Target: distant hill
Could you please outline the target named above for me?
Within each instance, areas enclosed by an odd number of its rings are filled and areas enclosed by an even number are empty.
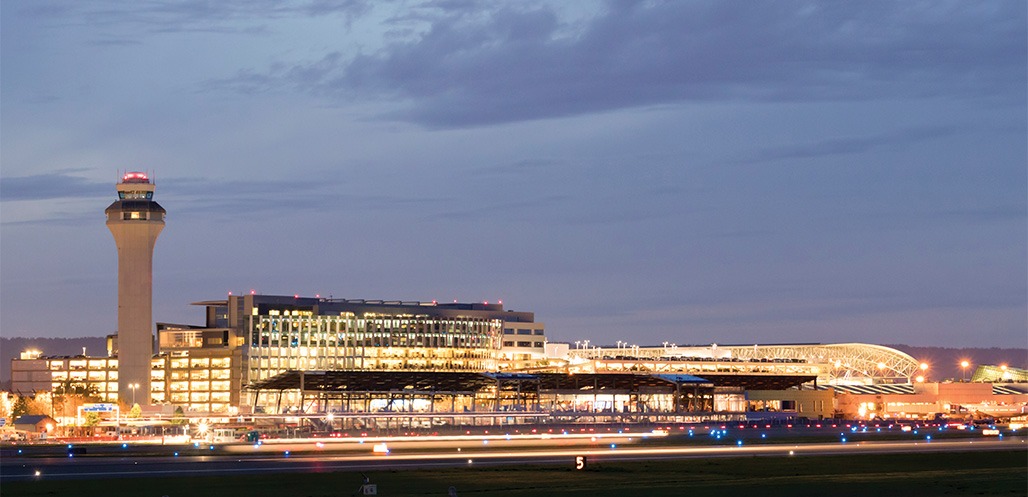
[[[959,365],[961,361],[968,360],[971,364],[966,374],[969,379],[978,365],[998,365],[1005,364],[1014,368],[1028,369],[1028,348],[962,348],[922,347],[903,345],[884,345],[904,352],[919,360],[928,362],[930,366],[928,377],[933,381],[945,379],[961,379],[963,374]]]
[[[28,349],[39,349],[44,355],[61,356],[70,356],[81,355],[85,346],[87,355],[96,356],[106,356],[106,337],[56,338],[27,338],[15,337],[13,338],[0,338],[0,380],[5,386],[11,378],[11,360],[19,357],[21,352]]]

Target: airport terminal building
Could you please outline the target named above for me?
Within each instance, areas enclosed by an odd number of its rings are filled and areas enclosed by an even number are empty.
[[[355,300],[249,294],[195,303],[205,308],[205,325],[184,325],[158,322],[155,351],[151,356],[149,399],[143,391],[118,392],[119,356],[117,335],[108,338],[108,357],[50,357],[29,353],[12,362],[13,390],[23,392],[50,391],[70,382],[97,393],[101,400],[165,404],[195,412],[225,412],[252,409],[244,387],[289,371],[402,371],[481,372],[517,369],[545,363],[545,325],[534,321],[534,313],[505,310],[502,304]]]
[[[118,333],[109,337],[107,357],[55,357],[28,350],[12,362],[12,390],[23,394],[74,390],[91,392],[101,400],[167,414],[178,410],[195,415],[354,412],[504,413],[504,417],[568,412],[613,415],[707,416],[761,410],[813,418],[832,417],[840,412],[834,389],[854,385],[924,384],[927,365],[895,349],[861,343],[772,345],[638,346],[618,341],[615,347],[548,342],[545,325],[536,321],[534,313],[506,310],[502,303],[453,303],[340,299],[250,293],[194,303],[204,310],[203,325],[156,322],[156,337],[151,322],[152,253],[156,239],[164,225],[166,211],[153,200],[155,187],[144,173],[129,172],[116,187],[118,198],[106,211],[108,225],[119,249]],[[888,404],[847,391],[850,405],[868,407]],[[1026,393],[1003,390],[994,403],[1027,402]],[[925,389],[919,388],[918,402],[926,402]]]

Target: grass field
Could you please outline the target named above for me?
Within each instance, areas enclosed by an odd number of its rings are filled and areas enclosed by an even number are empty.
[[[820,496],[1028,496],[1028,452],[1023,450],[972,453],[936,453],[774,458],[766,457],[699,459],[626,463],[592,464],[585,472],[566,467],[528,465],[407,471],[381,471],[367,474],[378,487],[378,496],[446,496],[452,485],[460,496],[680,496]],[[256,497],[332,497],[352,495],[362,481],[359,473],[329,473],[187,478],[136,478],[132,479],[41,481],[2,484],[3,497],[34,496],[171,497],[237,496]]]

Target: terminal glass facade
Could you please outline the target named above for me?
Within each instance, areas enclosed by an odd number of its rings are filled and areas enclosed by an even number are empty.
[[[294,310],[269,310],[267,314],[255,316],[251,323],[247,379],[251,382],[269,378],[289,370],[416,370],[483,371],[495,369],[496,352],[501,344],[502,320],[483,317],[443,317],[424,315],[397,315],[343,312],[337,315],[314,315],[312,311]]]

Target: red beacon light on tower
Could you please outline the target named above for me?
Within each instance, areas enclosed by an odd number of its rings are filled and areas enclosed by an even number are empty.
[[[122,178],[122,183],[148,183],[149,179],[147,174],[143,172],[126,172]]]

